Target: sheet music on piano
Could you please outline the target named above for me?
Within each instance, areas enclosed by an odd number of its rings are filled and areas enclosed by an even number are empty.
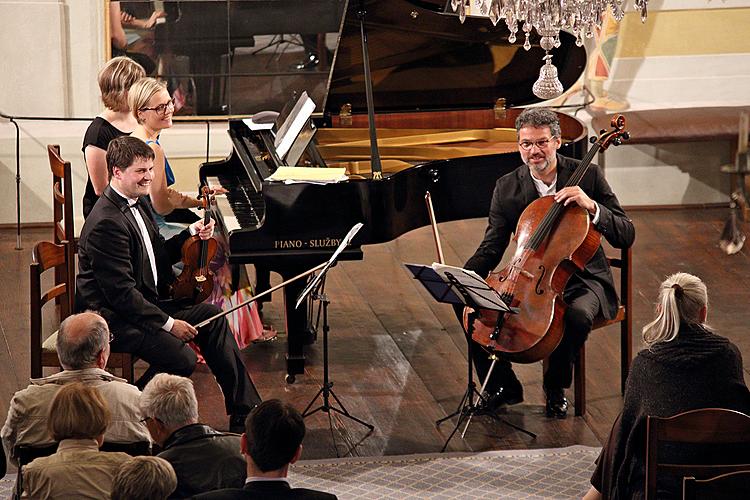
[[[277,133],[274,141],[274,145],[277,153],[280,158],[284,159],[287,155],[298,136],[305,126],[315,109],[316,106],[305,90],[300,96],[289,114],[280,126]]]

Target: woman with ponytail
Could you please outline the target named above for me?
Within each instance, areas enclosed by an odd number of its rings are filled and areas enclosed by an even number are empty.
[[[687,273],[677,273],[668,277],[660,286],[655,318],[641,330],[646,347],[634,358],[627,381],[622,413],[617,419],[597,461],[597,467],[591,480],[592,487],[583,500],[643,498],[645,485],[645,437],[647,416],[667,417],[686,411],[702,408],[725,408],[750,413],[750,393],[744,382],[741,354],[738,348],[727,339],[715,334],[706,323],[708,312],[708,298],[706,286],[699,278]],[[658,482],[658,498],[681,498],[682,487],[679,478],[672,482]]]

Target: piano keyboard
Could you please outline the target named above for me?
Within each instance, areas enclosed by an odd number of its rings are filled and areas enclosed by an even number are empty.
[[[242,230],[254,230],[260,227],[265,216],[265,207],[262,195],[254,189],[249,178],[242,178],[234,176],[210,176],[206,178],[209,188],[222,187],[228,191],[226,194],[219,194],[215,196],[216,208],[220,215],[224,226],[227,232]]]

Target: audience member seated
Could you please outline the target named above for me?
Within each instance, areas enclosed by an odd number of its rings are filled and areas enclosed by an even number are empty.
[[[63,371],[45,378],[33,379],[28,387],[15,393],[11,401],[6,421],[0,433],[6,454],[14,464],[19,465],[13,454],[14,447],[21,445],[40,447],[55,444],[47,430],[47,417],[52,400],[61,388],[73,382],[81,382],[97,388],[108,405],[112,418],[104,436],[105,441],[113,443],[126,443],[150,441],[149,434],[141,419],[138,407],[140,394],[138,389],[104,370],[110,353],[109,345],[110,335],[107,325],[102,317],[92,311],[69,316],[61,323],[56,342],[57,352]]]
[[[174,470],[169,462],[161,458],[152,456],[137,456],[121,465],[113,481],[111,500],[166,500],[175,489],[177,485],[177,480]]]
[[[275,399],[262,402],[249,414],[245,426],[245,432],[241,438],[242,452],[247,463],[247,479],[243,488],[225,489],[194,496],[195,499],[218,499],[222,500],[237,499],[267,499],[284,500],[288,499],[311,500],[333,500],[338,498],[332,494],[304,488],[291,488],[287,480],[289,466],[300,458],[302,451],[302,443],[305,433],[305,425],[302,416],[291,406]]]
[[[111,139],[132,133],[138,123],[128,107],[127,97],[129,88],[137,81],[145,76],[145,70],[132,59],[122,56],[109,60],[98,74],[98,83],[105,110],[91,122],[84,136],[82,149],[88,176],[83,199],[83,214],[86,218],[109,182],[106,161],[106,150]]]
[[[221,488],[241,487],[246,477],[245,462],[240,451],[240,437],[235,434],[224,434],[198,422],[198,404],[191,379],[169,374],[158,374],[147,384],[142,393],[140,407],[148,428],[155,442],[159,444],[163,451],[157,455],[168,461],[174,469],[177,479],[177,488],[170,498],[181,498]]]
[[[104,399],[95,387],[76,382],[66,385],[58,391],[51,404],[48,419],[48,429],[54,440],[59,442],[58,451],[47,457],[38,458],[23,467],[23,490],[30,498],[37,499],[96,499],[109,498],[113,479],[120,466],[131,459],[129,455],[119,452],[100,452],[99,448],[103,442],[103,437],[111,418],[110,412]]]
[[[750,413],[750,393],[744,382],[741,356],[738,348],[727,339],[715,334],[706,323],[708,300],[706,287],[700,279],[687,273],[678,273],[668,277],[660,287],[655,319],[643,328],[643,338],[647,347],[635,357],[627,381],[623,409],[614,426],[597,462],[597,467],[591,480],[592,487],[583,499],[588,500],[603,498],[620,499],[643,498],[645,494],[645,442],[647,416],[669,417],[685,411],[703,408],[724,408]],[[674,477],[674,483],[660,480],[657,486],[659,493],[658,498],[681,498],[681,483]],[[690,459],[685,449],[674,461]]]

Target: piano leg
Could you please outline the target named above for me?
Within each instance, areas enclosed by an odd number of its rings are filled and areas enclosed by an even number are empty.
[[[316,339],[316,333],[308,321],[308,309],[309,301],[304,301],[298,309],[294,308],[297,298],[307,283],[303,280],[298,280],[284,287],[284,303],[288,350],[286,358],[287,364],[287,370],[286,383],[294,383],[297,374],[304,374],[305,359],[304,346],[313,343]],[[295,272],[288,275],[282,275],[284,281],[300,273]]]

